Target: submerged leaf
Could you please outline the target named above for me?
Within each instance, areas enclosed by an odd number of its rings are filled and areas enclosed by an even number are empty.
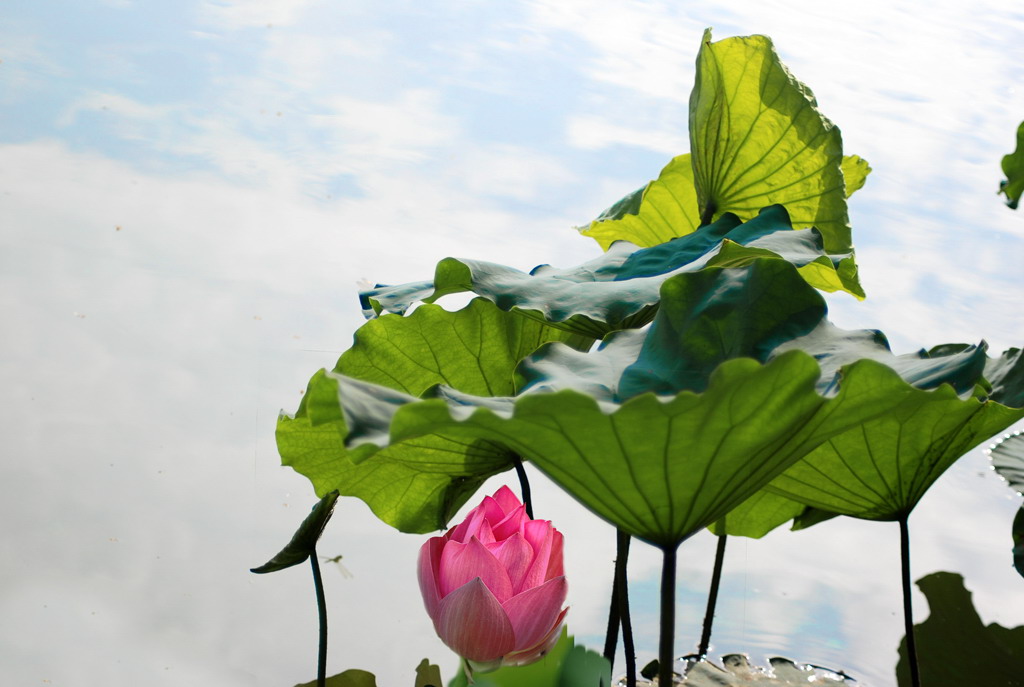
[[[252,573],[262,574],[282,570],[303,563],[306,559],[315,554],[315,546],[332,515],[339,494],[335,491],[327,494],[316,504],[312,508],[311,512],[303,521],[287,545],[269,561],[261,566],[251,569]]]
[[[948,572],[938,572],[925,576],[916,583],[927,599],[930,609],[929,618],[914,626],[921,685],[951,685],[1004,686],[1019,685],[1024,671],[1024,626],[1008,629],[995,623],[984,625],[972,602],[971,593],[966,589],[962,575]],[[899,647],[900,659],[896,669],[899,687],[911,687],[905,637]]]
[[[1013,521],[1011,533],[1013,544],[1013,557],[1014,567],[1021,576],[1024,577],[1024,506],[1017,513]]]
[[[358,669],[350,669],[341,673],[328,677],[325,682],[325,687],[377,687],[375,676],[370,672]],[[318,684],[317,679],[297,686],[295,687],[317,687]]]
[[[1012,209],[1016,209],[1024,189],[1024,121],[1018,127],[1016,137],[1016,148],[1014,152],[1003,157],[1001,163],[1002,171],[1008,178],[1000,183],[1000,190],[1007,198],[1006,204]]]
[[[439,666],[430,663],[428,659],[424,658],[416,668],[416,676],[415,687],[443,687],[443,680],[442,680]]]
[[[1024,433],[1016,432],[1011,435],[1007,435],[991,446],[988,450],[994,470],[1008,483],[1009,487],[1024,496]]]

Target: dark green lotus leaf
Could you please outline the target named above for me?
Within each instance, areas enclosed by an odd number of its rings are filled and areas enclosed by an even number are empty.
[[[696,78],[690,101],[690,135],[694,183],[703,224],[725,212],[732,212],[744,219],[752,217],[760,208],[777,203],[786,206],[791,215],[794,228],[816,227],[822,234],[828,252],[848,252],[852,250],[843,167],[843,152],[840,131],[819,111],[812,91],[793,76],[780,60],[770,39],[764,36],[735,37],[712,43],[710,30],[706,30],[698,56]]]
[[[422,533],[443,529],[454,514],[477,490],[486,479],[513,466],[512,456],[507,449],[494,443],[481,440],[468,441],[443,434],[425,436],[375,453],[373,461],[356,463],[363,456],[344,447],[347,428],[339,405],[337,383],[322,369],[311,380],[297,413],[292,417],[283,414],[278,420],[277,443],[283,462],[310,479],[318,494],[338,490],[342,495],[356,497],[366,502],[378,518],[403,532]]]
[[[913,389],[888,413],[861,423],[857,428],[833,437],[815,449],[771,483],[768,488],[778,494],[821,509],[867,519],[894,520],[909,514],[933,482],[962,455],[1024,416],[1024,408],[1005,406],[990,398],[961,398],[951,386],[943,385],[931,391]]]
[[[442,433],[468,441],[482,439],[504,445],[535,464],[588,508],[630,534],[662,547],[673,546],[726,514],[824,439],[884,410],[908,386],[888,367],[866,360],[847,369],[842,387],[833,398],[826,399],[814,389],[820,368],[809,355],[791,350],[763,366],[747,357],[728,361],[717,367],[704,393],[682,392],[666,399],[646,393],[623,403],[603,402],[570,389],[551,393],[525,393],[514,399],[474,397],[441,387],[435,388],[436,399],[420,400],[408,395],[385,393],[373,385],[336,375],[354,450],[398,447],[421,436]],[[367,466],[376,460],[376,455],[366,458]]]
[[[956,573],[936,572],[917,580],[917,585],[926,597],[930,608],[929,618],[914,627],[921,684],[931,686],[1011,687],[1019,684],[1024,671],[1024,626],[1007,628],[995,623],[985,625],[973,605],[971,594],[965,587],[963,577]],[[899,646],[900,660],[895,670],[899,687],[910,687],[912,683],[907,656],[906,637]]]
[[[494,302],[503,310],[514,310],[578,334],[599,339],[610,331],[645,326],[656,312],[661,283],[674,274],[697,271],[711,267],[738,267],[762,258],[774,258],[796,265],[802,278],[817,288],[833,291],[843,287],[852,265],[851,253],[825,254],[821,234],[816,231],[792,231],[787,211],[780,206],[768,207],[743,224],[733,215],[725,214],[715,223],[664,244],[641,249],[627,242],[618,242],[602,256],[573,268],[558,269],[543,265],[528,273],[493,263],[448,258],[438,264],[434,282],[371,289],[360,296],[375,312],[405,313],[416,301],[430,302],[446,294],[469,291]]]
[[[287,545],[269,561],[261,566],[251,569],[252,573],[262,574],[282,570],[302,563],[312,555],[315,555],[315,546],[332,515],[338,496],[338,492],[331,492],[325,496],[312,508],[311,512],[303,521]]]
[[[1011,435],[1005,436],[988,449],[993,468],[1008,483],[1009,487],[1024,496],[1024,433],[1016,432]]]
[[[648,331],[629,331],[610,334],[597,349],[583,354],[556,343],[545,345],[523,360],[517,371],[523,391],[554,390],[569,388],[592,395],[595,399],[621,401],[645,392],[672,394],[682,390],[701,391],[717,364],[730,358],[749,357],[763,362],[788,350],[802,350],[814,356],[823,372],[817,386],[823,395],[835,394],[841,379],[841,368],[862,359],[873,359],[895,370],[909,384],[922,389],[950,383],[961,394],[971,393],[987,361],[983,346],[955,346],[898,356],[893,355],[883,334],[874,330],[843,331],[827,322],[825,302],[815,290],[801,280],[792,265],[776,260],[758,260],[743,268],[713,269],[676,275],[662,284],[661,308]]]
[[[1003,157],[1001,162],[1002,170],[1007,178],[1000,183],[1000,193],[1005,194],[1008,206],[1013,209],[1017,209],[1021,195],[1024,191],[1024,121],[1018,127],[1016,137],[1016,148],[1014,152]]]
[[[988,392],[991,399],[1008,406],[1015,407],[1024,406],[1024,351],[1017,348],[1010,348],[999,357],[988,361],[985,368],[985,376],[990,388]]]
[[[648,391],[667,393],[684,389],[700,392],[705,388],[711,370],[725,360],[738,357],[750,357],[763,362],[781,343],[809,333],[825,317],[826,307],[821,295],[805,284],[791,265],[779,261],[761,260],[746,268],[702,271],[678,276],[665,282],[662,288],[662,305],[636,362],[626,369],[620,382],[620,395],[626,398]]]

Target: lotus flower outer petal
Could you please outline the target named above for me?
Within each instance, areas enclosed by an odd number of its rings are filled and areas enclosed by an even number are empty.
[[[441,595],[436,574],[440,562],[441,554],[446,542],[443,537],[431,537],[420,549],[418,560],[419,573],[418,578],[421,591],[428,614],[433,619],[438,618],[438,607],[441,600]]]
[[[502,661],[503,665],[521,666],[535,662],[546,655],[558,641],[561,634],[562,625],[569,608],[565,608],[560,614],[550,632],[536,646],[506,655]]]
[[[542,586],[531,588],[501,604],[514,629],[517,647],[533,647],[543,640],[561,612],[567,593],[567,584],[564,576],[547,581]]]
[[[475,578],[444,597],[440,602],[436,628],[443,642],[461,656],[472,661],[489,662],[499,659],[515,649],[515,637],[513,627],[501,605],[480,578]]]

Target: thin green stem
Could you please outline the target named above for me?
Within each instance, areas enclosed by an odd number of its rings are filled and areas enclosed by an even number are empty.
[[[616,588],[622,628],[626,669],[627,687],[636,687],[636,657],[631,622],[628,595],[628,587],[627,564],[631,538],[629,534],[621,530],[617,530],[617,543],[618,555],[616,561]]]
[[[620,623],[620,616],[618,586],[618,558],[616,558],[615,565],[616,572],[613,576],[611,596],[606,634],[606,638],[603,655],[608,661],[610,665],[613,665],[617,646]]]
[[[663,687],[673,685],[675,607],[676,561],[677,546],[663,549],[663,563],[661,585],[660,632],[659,653],[659,685]]]
[[[718,537],[715,559],[711,584],[698,653],[700,658],[706,657],[709,649],[713,621],[719,590],[724,557],[727,539],[727,535],[723,532]]]
[[[921,687],[914,630],[912,607],[912,591],[911,584],[908,515],[904,515],[899,518],[900,532],[902,580],[904,618],[907,647],[907,660],[909,664],[912,687]]]
[[[530,487],[526,473],[521,458],[518,454],[514,453],[513,458],[516,472],[520,483],[522,500],[525,507],[526,514],[530,519],[534,518],[533,514],[532,501]]]
[[[326,683],[327,632],[327,610],[323,582],[317,554],[314,548],[310,555],[312,569],[316,593],[319,619],[319,642],[317,676],[317,687],[325,687]]]

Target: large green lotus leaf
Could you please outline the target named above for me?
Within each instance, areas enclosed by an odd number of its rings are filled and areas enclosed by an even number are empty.
[[[979,444],[1023,417],[1024,409],[1008,407],[992,399],[960,398],[951,387],[944,385],[932,391],[913,389],[895,408],[823,443],[771,483],[769,489],[779,494],[817,508],[862,518],[878,520],[894,520],[908,515],[938,477],[960,457]]]
[[[1016,138],[1016,148],[1014,152],[1003,157],[1001,162],[1002,170],[1008,179],[1002,181],[1000,185],[1000,192],[1006,195],[1008,206],[1013,209],[1017,209],[1021,195],[1024,191],[1024,121],[1018,126]]]
[[[769,491],[762,489],[735,508],[719,521],[711,525],[709,529],[716,535],[726,534],[751,538],[760,538],[776,528],[794,519],[806,510],[807,506]]]
[[[322,369],[312,378],[295,417],[281,415],[277,428],[277,442],[282,462],[309,478],[319,496],[332,491],[362,499],[380,519],[403,532],[424,533],[444,528],[448,521],[488,477],[508,469],[514,464],[508,450],[492,442],[464,439],[443,434],[428,435],[376,453],[373,461],[359,462],[359,451],[351,452],[344,445],[347,429],[338,401],[337,383]]]
[[[579,229],[582,235],[593,237],[605,251],[616,241],[627,241],[641,247],[651,247],[694,232],[700,227],[700,219],[690,154],[683,154],[672,159],[663,169],[658,178],[642,188],[629,194],[603,212],[587,226]],[[846,183],[846,197],[862,188],[871,169],[867,161],[855,155],[842,157],[841,169]],[[848,290],[863,297],[856,279],[856,271],[851,253],[847,260],[850,265],[848,283],[827,290]]]
[[[435,305],[423,305],[406,317],[388,315],[370,320],[356,331],[353,346],[340,357],[334,371],[416,395],[439,382],[476,395],[506,396],[515,393],[513,372],[519,361],[546,342],[558,341],[586,350],[592,343],[592,339],[577,336],[534,319],[500,309],[490,301],[478,298],[459,311],[451,312]]]
[[[643,326],[649,322],[657,309],[661,284],[672,275],[714,267],[741,266],[766,257],[794,264],[805,281],[825,290],[843,289],[853,268],[851,253],[826,254],[821,234],[816,231],[793,231],[786,208],[772,205],[744,223],[732,214],[724,214],[718,221],[685,236],[646,249],[626,242],[618,242],[602,256],[572,268],[558,269],[543,264],[529,273],[493,263],[449,258],[438,263],[434,281],[395,286],[381,286],[360,294],[367,312],[404,314],[415,302],[430,302],[446,294],[469,291],[492,301],[504,310],[514,310],[581,335],[599,339],[611,331]]]
[[[319,495],[338,490],[342,495],[362,498],[381,519],[402,531],[425,532],[440,528],[486,478],[513,466],[509,452],[483,441],[466,445],[444,436],[424,437],[412,444],[382,452],[371,464],[358,464],[360,456],[345,449],[346,428],[338,402],[335,384],[322,372],[313,377],[295,417],[281,416],[276,434],[282,461],[310,479]],[[367,322],[356,333],[353,347],[341,356],[334,371],[416,396],[439,382],[475,395],[510,395],[515,392],[513,371],[520,359],[545,342],[559,341],[571,346],[589,346],[589,341],[538,321],[502,310],[486,299],[476,299],[463,309],[453,313],[433,305],[424,305],[406,317],[387,315]]]
[[[645,392],[672,394],[682,390],[699,391],[706,387],[711,372],[724,360],[746,356],[763,362],[788,350],[801,350],[814,356],[823,372],[817,386],[821,395],[834,395],[840,383],[842,367],[863,359],[872,359],[894,369],[909,386],[931,389],[943,383],[952,385],[961,394],[971,393],[987,362],[983,346],[953,346],[897,356],[892,353],[883,334],[874,330],[841,330],[826,320],[826,306],[821,296],[801,279],[792,265],[776,260],[759,260],[742,268],[712,269],[676,275],[662,284],[660,310],[648,331],[619,331],[608,336],[596,350],[583,353],[555,343],[545,345],[523,360],[516,372],[523,391],[551,391],[569,388],[589,394],[599,400],[622,401]]]
[[[867,161],[856,155],[848,155],[843,157],[841,165],[845,184],[845,191],[847,199],[864,186],[866,180],[872,169]]]
[[[474,397],[441,387],[434,389],[439,398],[422,400],[334,374],[350,432],[349,441],[355,451],[395,448],[421,436],[442,433],[468,441],[481,439],[501,444],[531,461],[589,509],[630,534],[662,547],[671,547],[725,515],[804,454],[830,436],[885,411],[908,387],[890,368],[867,360],[846,369],[843,384],[836,396],[826,399],[814,388],[820,369],[811,356],[791,350],[763,366],[748,358],[730,360],[717,367],[704,393],[684,392],[664,399],[647,393],[620,404],[568,390],[551,393],[526,393],[514,399]]]
[[[735,37],[712,43],[710,29],[704,35],[698,56],[695,82],[690,101],[690,137],[694,180],[702,224],[728,210],[744,218],[752,217],[760,207],[778,203],[788,207],[794,228],[817,227],[822,233],[826,249],[831,252],[850,252],[852,247],[843,173],[843,152],[840,132],[819,110],[811,90],[792,76],[777,54],[770,39],[764,36]]]
[[[628,195],[604,212],[587,227],[579,229],[583,235],[594,238],[605,251],[616,241],[627,241],[642,247],[654,246],[694,232],[701,225],[690,154],[686,153],[673,158],[662,170],[657,179],[651,182],[643,189]],[[639,193],[641,202],[636,202]]]

